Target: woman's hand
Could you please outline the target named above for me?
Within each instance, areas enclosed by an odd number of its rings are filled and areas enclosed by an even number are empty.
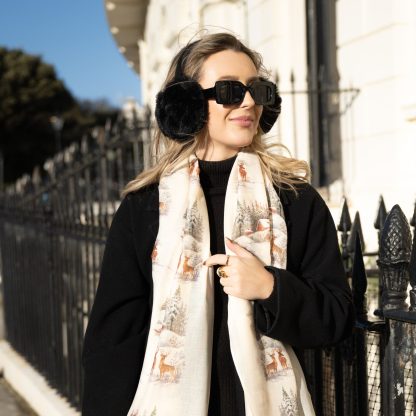
[[[224,278],[220,278],[220,283],[223,287],[225,293],[240,298],[248,300],[265,299],[269,297],[273,290],[274,282],[273,275],[265,269],[261,261],[251,253],[237,244],[226,238],[226,245],[235,255],[229,256],[228,266],[226,264],[228,255],[222,254],[217,254],[210,257],[205,261],[205,265],[209,266],[218,265],[222,265],[222,268],[228,277]]]

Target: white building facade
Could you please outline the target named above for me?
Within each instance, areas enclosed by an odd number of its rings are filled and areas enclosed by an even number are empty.
[[[347,196],[352,212],[359,209],[366,235],[373,234],[370,244],[375,243],[375,233],[370,230],[376,214],[379,196],[383,194],[388,210],[394,203],[399,203],[408,217],[412,215],[416,192],[416,42],[416,2],[411,0],[132,0],[105,0],[109,24],[121,51],[140,74],[143,103],[154,110],[155,98],[166,75],[169,62],[177,51],[201,31],[231,31],[252,48],[261,53],[273,79],[277,81],[283,100],[281,116],[269,135],[271,139],[285,144],[293,156],[310,162],[313,176],[313,184],[320,189],[338,220],[343,195]],[[136,10],[136,33],[132,34],[132,8]],[[122,10],[127,7],[129,11],[124,19]]]

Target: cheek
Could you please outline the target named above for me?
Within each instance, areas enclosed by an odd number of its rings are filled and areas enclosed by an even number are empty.
[[[229,111],[225,110],[223,106],[218,104],[214,101],[214,102],[210,100],[209,102],[208,109],[208,127],[214,127],[224,123],[226,117]]]
[[[256,111],[257,119],[259,120],[262,114],[263,110],[263,106],[258,106],[257,108],[256,106]]]

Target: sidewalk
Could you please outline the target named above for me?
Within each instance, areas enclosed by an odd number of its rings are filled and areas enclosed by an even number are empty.
[[[30,410],[26,403],[19,397],[15,393],[2,376],[0,379],[0,416],[37,416],[34,412]]]
[[[30,410],[29,406],[25,403],[21,397],[16,394],[16,393],[6,381],[4,378],[2,373],[0,372],[0,416],[36,416],[36,413]],[[0,292],[0,341],[4,339],[4,325],[3,312],[2,297]]]
[[[48,385],[46,380],[21,356],[12,348],[4,338],[4,328],[3,311],[1,287],[0,288],[0,416],[80,416],[79,412],[75,411],[59,394]]]

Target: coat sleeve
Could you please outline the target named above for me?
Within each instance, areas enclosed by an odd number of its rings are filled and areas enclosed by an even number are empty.
[[[82,412],[83,416],[126,416],[136,390],[143,361],[150,317],[149,302],[149,287],[140,269],[134,245],[131,221],[131,202],[128,195],[122,202],[113,219],[107,239],[102,262],[99,282],[84,339],[82,358],[84,370],[84,386]]]
[[[335,344],[350,334],[354,321],[354,313],[350,289],[346,277],[339,250],[336,230],[329,209],[316,191],[309,185],[301,190],[297,198],[292,198],[285,208],[285,214],[288,231],[287,270],[265,266],[274,276],[274,287],[269,299],[255,301],[255,322],[258,330],[268,336],[299,348],[311,348]]]

